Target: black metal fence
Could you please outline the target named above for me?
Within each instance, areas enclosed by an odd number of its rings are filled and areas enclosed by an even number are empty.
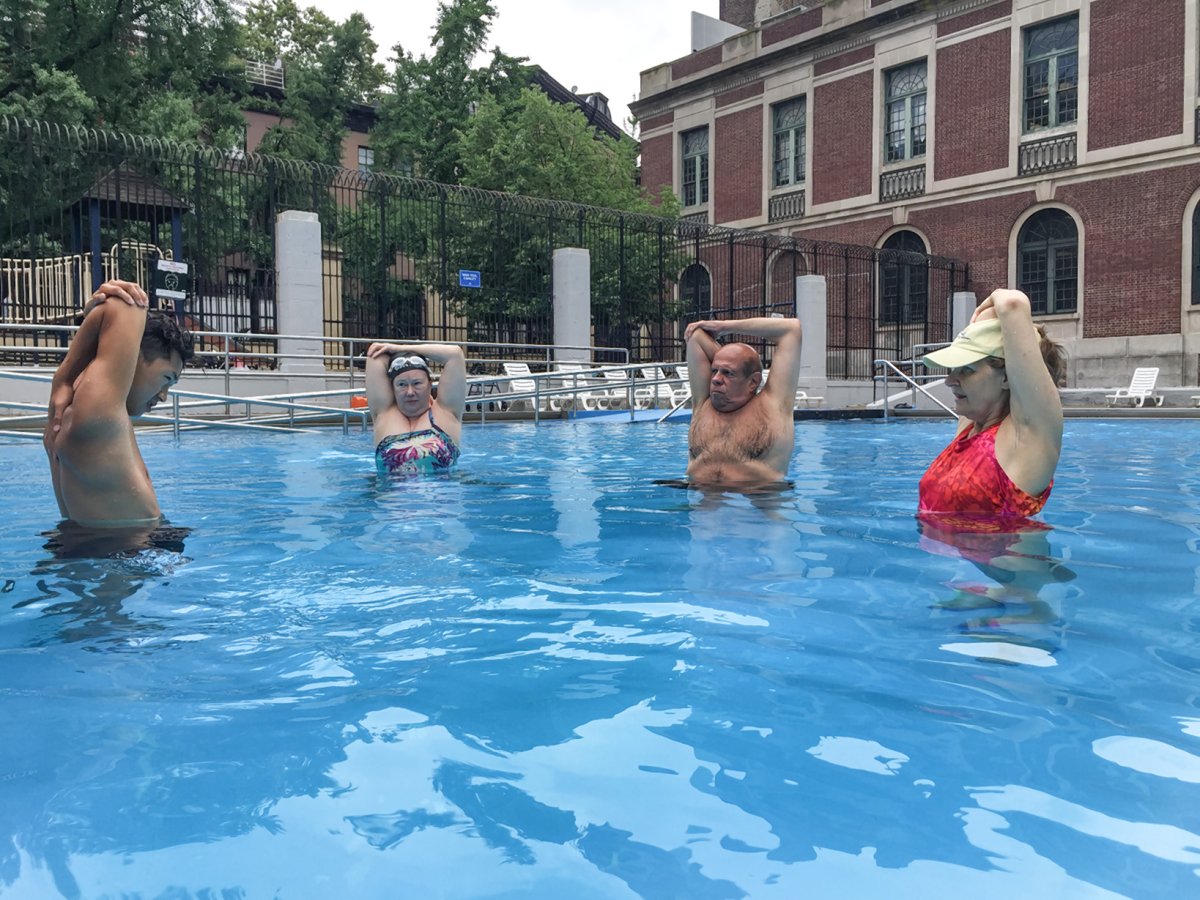
[[[275,217],[288,209],[316,212],[322,222],[325,329],[330,339],[382,337],[491,343],[553,343],[553,251],[579,246],[590,251],[594,344],[630,350],[634,361],[682,358],[682,330],[690,320],[793,313],[796,275],[822,274],[827,282],[829,375],[833,378],[869,378],[873,358],[907,356],[912,344],[948,339],[950,295],[967,285],[966,267],[960,262],[919,254],[819,242],[445,185],[414,179],[37,122],[0,118],[0,322],[56,324],[71,321],[93,288],[109,276],[146,281],[156,257],[188,262],[191,280],[188,298],[176,311],[193,330],[270,334],[275,331]],[[264,342],[246,339],[247,350],[270,349]]]

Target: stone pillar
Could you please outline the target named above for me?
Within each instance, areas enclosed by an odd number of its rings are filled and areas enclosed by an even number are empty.
[[[825,277],[818,275],[803,275],[795,278],[796,316],[800,321],[803,332],[803,338],[798,388],[812,394],[824,396],[827,388],[827,302]]]
[[[972,292],[954,292],[951,298],[951,340],[968,325],[977,305],[976,295]]]
[[[303,354],[297,358],[280,359],[280,371],[285,374],[308,373],[324,373],[322,338],[324,334],[321,226],[317,214],[289,209],[276,217],[276,321],[278,334],[294,337],[280,337],[277,351],[282,354]]]
[[[561,248],[553,252],[553,295],[554,341],[556,345],[572,345],[581,349],[591,345],[590,286],[590,250],[577,248]],[[556,350],[555,356],[557,361],[574,361],[590,363],[591,359],[588,349]]]

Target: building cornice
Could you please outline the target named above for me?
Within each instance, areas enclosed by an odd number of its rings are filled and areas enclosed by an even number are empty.
[[[997,3],[1002,0],[965,0],[932,10],[924,0],[914,0],[901,6],[848,24],[824,34],[764,51],[759,43],[763,24],[778,22],[812,10],[798,7],[764,21],[753,31],[759,52],[755,57],[669,87],[643,100],[634,101],[630,108],[639,119],[649,118],[672,110],[690,101],[718,94],[762,78],[779,67],[781,61],[796,57],[804,57],[806,62],[815,62],[866,46],[878,39],[880,30],[896,23],[925,16],[939,21]]]

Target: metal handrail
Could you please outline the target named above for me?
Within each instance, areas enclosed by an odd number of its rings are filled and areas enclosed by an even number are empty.
[[[286,420],[290,428],[299,422],[337,417],[341,419],[343,434],[348,433],[350,418],[356,418],[364,432],[370,415],[369,409],[335,407],[297,401],[308,399],[358,395],[362,389],[352,385],[346,388],[264,395],[243,396],[186,390],[176,387],[170,390],[172,417],[144,415],[138,421],[170,426],[177,437],[182,431],[205,427],[239,428],[248,427],[275,431],[286,430],[275,424]],[[630,374],[630,365],[611,365],[571,371],[531,372],[527,375],[509,376],[491,376],[468,378],[468,385],[504,385],[519,381],[533,380],[534,390],[525,392],[507,391],[466,398],[465,407],[479,407],[481,419],[486,422],[486,406],[497,401],[506,404],[531,400],[535,422],[540,422],[542,399],[555,396],[574,396],[582,390],[601,388],[610,392],[622,386],[611,381],[579,384],[587,378],[603,378],[606,372],[619,371],[627,375],[623,383],[631,421],[635,418],[634,392],[636,388],[683,382],[680,377],[656,379],[637,378]],[[246,411],[244,420],[188,418],[182,412],[215,405],[243,405]],[[0,378],[48,383],[54,378],[48,374],[0,369]],[[32,423],[45,417],[45,412],[28,415],[0,417],[0,425]],[[254,417],[251,410],[255,405],[285,410],[287,415]],[[30,410],[43,409],[36,404],[0,401],[0,406]]]
[[[887,402],[890,379],[889,370],[893,371],[903,381],[909,384],[914,391],[919,391],[934,403],[942,408],[950,415],[957,418],[957,414],[944,403],[935,397],[911,376],[902,371],[893,361],[885,359],[875,359],[873,365],[883,367],[884,373],[883,377],[884,381],[885,399],[883,406],[884,410],[884,420],[887,421],[889,416],[889,406]]]
[[[373,343],[390,343],[402,346],[433,343],[442,343],[463,348],[497,349],[527,352],[536,351],[548,363],[554,363],[558,351],[584,351],[594,357],[597,353],[618,354],[628,365],[630,353],[628,348],[593,345],[517,343],[485,340],[467,341],[441,341],[397,339],[380,337],[351,337],[340,335],[326,335],[205,330],[190,332],[200,345],[214,338],[226,342],[223,350],[199,349],[194,352],[197,357],[236,357],[270,359],[297,358],[312,359],[313,354],[283,354],[267,351],[246,350],[229,346],[234,341],[267,342],[290,340],[348,345],[347,353],[321,354],[325,359],[351,362],[361,356],[353,348],[360,346],[364,349]],[[0,321],[0,330],[7,332],[58,332],[73,334],[80,326]],[[48,352],[65,353],[67,347],[15,345],[0,345],[0,352]],[[480,357],[471,361],[493,361],[487,358]],[[494,360],[510,360],[511,356]]]
[[[294,423],[297,409],[306,411],[299,419],[328,418],[331,414],[343,417],[343,433],[348,433],[348,421],[351,416],[360,417],[365,431],[366,410],[325,407],[313,404],[301,404],[288,401],[285,397],[242,397],[201,393],[172,388],[169,394],[172,400],[172,417],[141,415],[138,421],[170,425],[177,437],[183,427],[252,428],[275,431],[298,431],[293,428],[282,428],[276,425],[218,419],[193,419],[180,416],[181,409],[218,404],[246,403],[248,420],[251,404],[281,407],[289,411],[289,422]],[[35,381],[46,383],[52,382],[52,376],[33,373],[0,370],[0,379]],[[37,415],[2,417],[0,424],[19,424],[45,418],[45,411]],[[15,401],[0,403],[14,408],[35,409],[35,405]],[[199,401],[189,404],[180,404],[180,397],[196,397]],[[320,392],[325,394],[352,393],[352,389],[345,391]]]

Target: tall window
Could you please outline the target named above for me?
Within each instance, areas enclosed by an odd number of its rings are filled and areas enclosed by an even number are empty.
[[[1022,227],[1018,236],[1018,287],[1029,296],[1033,314],[1071,313],[1077,311],[1078,233],[1074,221],[1064,210],[1046,209],[1032,216]]]
[[[1198,205],[1192,216],[1192,267],[1191,300],[1192,304],[1200,304],[1200,205]]]
[[[773,106],[773,186],[777,187],[802,183],[805,177],[806,98],[800,97]]]
[[[1078,112],[1078,17],[1072,16],[1027,29],[1025,36],[1024,95],[1024,130],[1028,131],[1076,122]]]
[[[680,278],[680,299],[685,310],[697,319],[707,318],[711,316],[712,310],[711,287],[711,278],[704,266],[698,263],[694,263],[685,269]]]
[[[709,191],[709,161],[708,128],[706,126],[681,133],[682,165],[682,199],[684,208],[708,203]]]
[[[881,254],[881,279],[882,291],[880,317],[880,325],[896,325],[926,322],[928,306],[928,260],[924,243],[920,236],[911,231],[900,231],[889,237],[881,249],[895,252]]]
[[[374,166],[375,158],[373,149],[367,146],[358,146],[358,169],[362,172],[370,172]]]
[[[927,76],[926,61],[920,61],[886,72],[886,163],[924,156],[926,149],[926,116]]]

